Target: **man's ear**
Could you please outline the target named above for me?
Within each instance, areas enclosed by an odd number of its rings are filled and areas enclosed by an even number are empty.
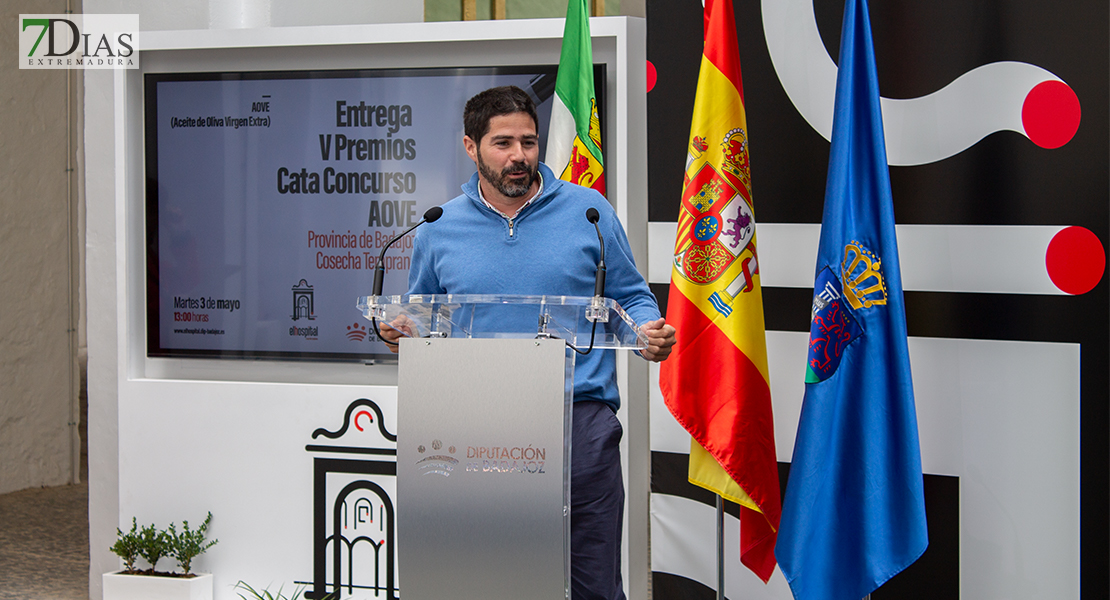
[[[463,140],[464,148],[469,157],[477,164],[478,160],[478,144],[468,136],[464,135]]]

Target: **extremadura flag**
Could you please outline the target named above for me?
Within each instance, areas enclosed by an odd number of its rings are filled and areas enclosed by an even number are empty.
[[[569,0],[548,137],[548,146],[545,163],[562,179],[606,193],[603,159],[601,148],[601,132],[594,86],[592,52],[587,4],[589,0]]]

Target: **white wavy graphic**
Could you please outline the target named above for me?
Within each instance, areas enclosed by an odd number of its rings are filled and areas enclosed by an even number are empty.
[[[925,96],[909,99],[881,98],[888,164],[898,166],[920,165],[942,160],[963,151],[991,133],[1006,130],[1019,132],[1043,147],[1058,147],[1071,139],[1077,126],[1077,112],[1070,116],[1053,111],[1037,101],[1045,96],[1036,94],[1031,111],[1022,117],[1033,89],[1046,82],[1059,82],[1064,87],[1042,87],[1039,91],[1060,98],[1078,108],[1073,91],[1054,74],[1038,66],[1020,62],[998,62],[981,66],[965,73],[941,89]],[[821,40],[811,0],[762,0],[763,28],[772,63],[785,91],[803,118],[826,139],[831,138],[837,68]],[[1038,128],[1035,132],[1027,131],[1027,119],[1034,119],[1029,128]],[[1049,143],[1037,132],[1048,132]]]
[[[1080,344],[917,337],[911,335],[909,342],[923,469],[927,474],[959,477],[960,585],[962,598],[1022,600],[1080,599],[1080,460]],[[676,574],[716,588],[715,508],[675,495],[651,493],[651,569]],[[808,332],[767,331],[767,346],[778,460],[791,460],[805,389],[801,374],[808,348]],[[739,563],[738,520],[725,517],[726,597],[747,600],[793,600],[783,578],[777,571],[767,587]],[[653,452],[688,453],[689,435],[670,415],[657,384],[659,365],[650,365],[649,402],[651,417],[650,445]],[[1029,481],[1037,481],[1037,493],[1029,493]]]
[[[1049,246],[1063,226],[896,225],[903,287],[907,291],[1057,295],[1066,294],[1053,281],[1045,261]],[[812,288],[814,284],[814,265],[820,238],[820,224],[758,223],[761,284],[765,287]],[[650,283],[668,284],[671,277],[671,262],[677,223],[650,222],[648,232],[648,277]]]
[[[683,497],[654,493],[651,496],[651,522],[652,530],[651,563],[653,571],[673,574],[697,581],[708,588],[717,588],[715,532],[716,514],[714,508]],[[739,521],[731,515],[725,515],[725,597],[747,600],[792,600],[790,589],[777,567],[769,583],[765,585],[739,561]]]

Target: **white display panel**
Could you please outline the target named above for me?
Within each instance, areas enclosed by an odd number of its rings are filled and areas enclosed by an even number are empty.
[[[112,425],[112,431],[90,430],[90,453],[101,461],[90,488],[91,538],[105,539],[134,515],[142,521],[195,520],[194,511],[213,510],[213,534],[221,540],[196,566],[214,572],[216,599],[236,599],[232,585],[240,579],[291,591],[294,581],[315,578],[317,557],[325,557],[320,574],[333,568],[327,553],[312,547],[321,510],[333,511],[327,500],[357,480],[375,482],[390,497],[392,475],[377,473],[385,459],[351,456],[364,442],[352,440],[344,450],[308,448],[324,444],[311,436],[318,427],[335,430],[354,406],[346,436],[369,434],[356,404],[362,397],[375,400],[392,430],[395,365],[148,357],[146,341],[147,272],[144,197],[143,73],[116,73],[109,93],[114,137],[100,147],[114,156],[105,189],[90,189],[90,213],[112,215],[95,221],[89,268],[90,291],[106,338],[90,344],[90,379],[99,381],[90,394],[96,423]],[[144,37],[144,72],[177,73],[450,67],[553,65],[558,59],[563,22],[554,20],[532,21],[153,32]],[[592,20],[594,62],[606,67],[607,157],[608,198],[627,227],[634,253],[646,264],[644,26],[641,19],[607,18]],[[626,429],[624,457],[629,461],[625,579],[630,597],[645,597],[649,574],[647,559],[647,417],[644,402],[628,402],[627,396],[646,397],[646,367],[621,365],[618,375],[626,403]],[[106,544],[95,543],[92,552],[99,583],[99,566],[117,564]],[[315,500],[317,467],[324,473],[320,503]],[[373,573],[371,565],[356,572],[356,585],[371,585],[358,574]],[[354,558],[368,555],[360,545]]]

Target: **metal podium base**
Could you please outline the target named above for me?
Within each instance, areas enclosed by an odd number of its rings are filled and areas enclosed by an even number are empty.
[[[573,378],[573,355],[560,340],[476,339],[402,339],[399,362],[397,466],[397,540],[400,596],[406,600],[567,598],[569,586],[569,433]]]

